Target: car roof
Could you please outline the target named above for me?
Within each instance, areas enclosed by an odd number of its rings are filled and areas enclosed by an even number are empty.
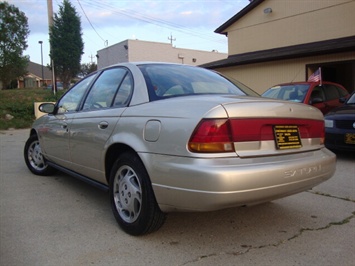
[[[317,84],[315,85],[322,84],[330,84],[337,85],[343,87],[342,85],[337,83],[326,81],[322,81],[322,83],[318,82],[299,81],[295,82],[293,82],[283,83],[277,84],[271,87],[279,86],[294,85],[308,84],[310,85]]]
[[[174,65],[190,67],[194,67],[195,66],[182,64],[176,63],[165,62],[149,61],[138,61],[136,62],[126,62],[115,64],[105,67],[99,70],[101,70],[111,68],[117,66],[130,66],[135,65],[133,66],[143,65],[160,64],[170,65]]]

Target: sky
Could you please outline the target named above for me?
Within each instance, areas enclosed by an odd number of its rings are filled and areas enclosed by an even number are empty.
[[[166,43],[172,43],[173,47],[207,51],[217,50],[222,53],[228,53],[227,36],[213,32],[220,26],[249,4],[249,0],[119,0],[70,0],[81,20],[82,36],[84,43],[84,52],[80,63],[96,62],[97,51],[128,39]],[[18,8],[27,16],[30,32],[27,42],[28,47],[23,54],[30,56],[30,60],[41,65],[41,46],[38,41],[42,41],[43,57],[43,65],[49,64],[48,6],[46,1],[52,1],[53,12],[57,13],[62,2],[61,0],[5,0]]]

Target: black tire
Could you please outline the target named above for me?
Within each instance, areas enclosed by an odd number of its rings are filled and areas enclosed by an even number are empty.
[[[110,174],[109,191],[112,210],[116,220],[121,228],[128,234],[137,236],[150,233],[160,228],[163,224],[165,220],[165,214],[160,209],[156,201],[148,174],[143,164],[138,156],[132,152],[121,154],[114,164]]]
[[[26,142],[24,149],[24,158],[27,166],[31,172],[37,175],[45,176],[53,174],[55,171],[55,169],[51,167],[47,164],[45,159],[42,154],[40,144],[37,135],[31,135],[27,141]]]

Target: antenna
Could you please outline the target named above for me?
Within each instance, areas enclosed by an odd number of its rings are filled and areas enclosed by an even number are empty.
[[[304,67],[300,67],[299,71],[297,73],[291,81],[292,83],[294,81],[299,74],[303,68]]]
[[[170,40],[171,45],[173,45],[173,41],[176,41],[176,38],[173,38],[172,33],[169,38],[168,36],[168,40]]]

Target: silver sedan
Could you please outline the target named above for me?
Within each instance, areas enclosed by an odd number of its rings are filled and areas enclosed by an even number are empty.
[[[159,229],[164,222],[166,213],[174,211],[210,211],[237,206],[258,204],[307,190],[330,178],[335,170],[336,156],[324,147],[324,122],[322,113],[315,108],[301,104],[262,98],[241,83],[205,69],[185,65],[158,63],[124,63],[100,70],[83,79],[70,89],[55,105],[50,103],[43,104],[38,108],[48,114],[35,121],[24,149],[24,158],[29,169],[36,175],[50,175],[59,170],[108,191],[114,216],[122,229],[132,235],[142,235]]]

